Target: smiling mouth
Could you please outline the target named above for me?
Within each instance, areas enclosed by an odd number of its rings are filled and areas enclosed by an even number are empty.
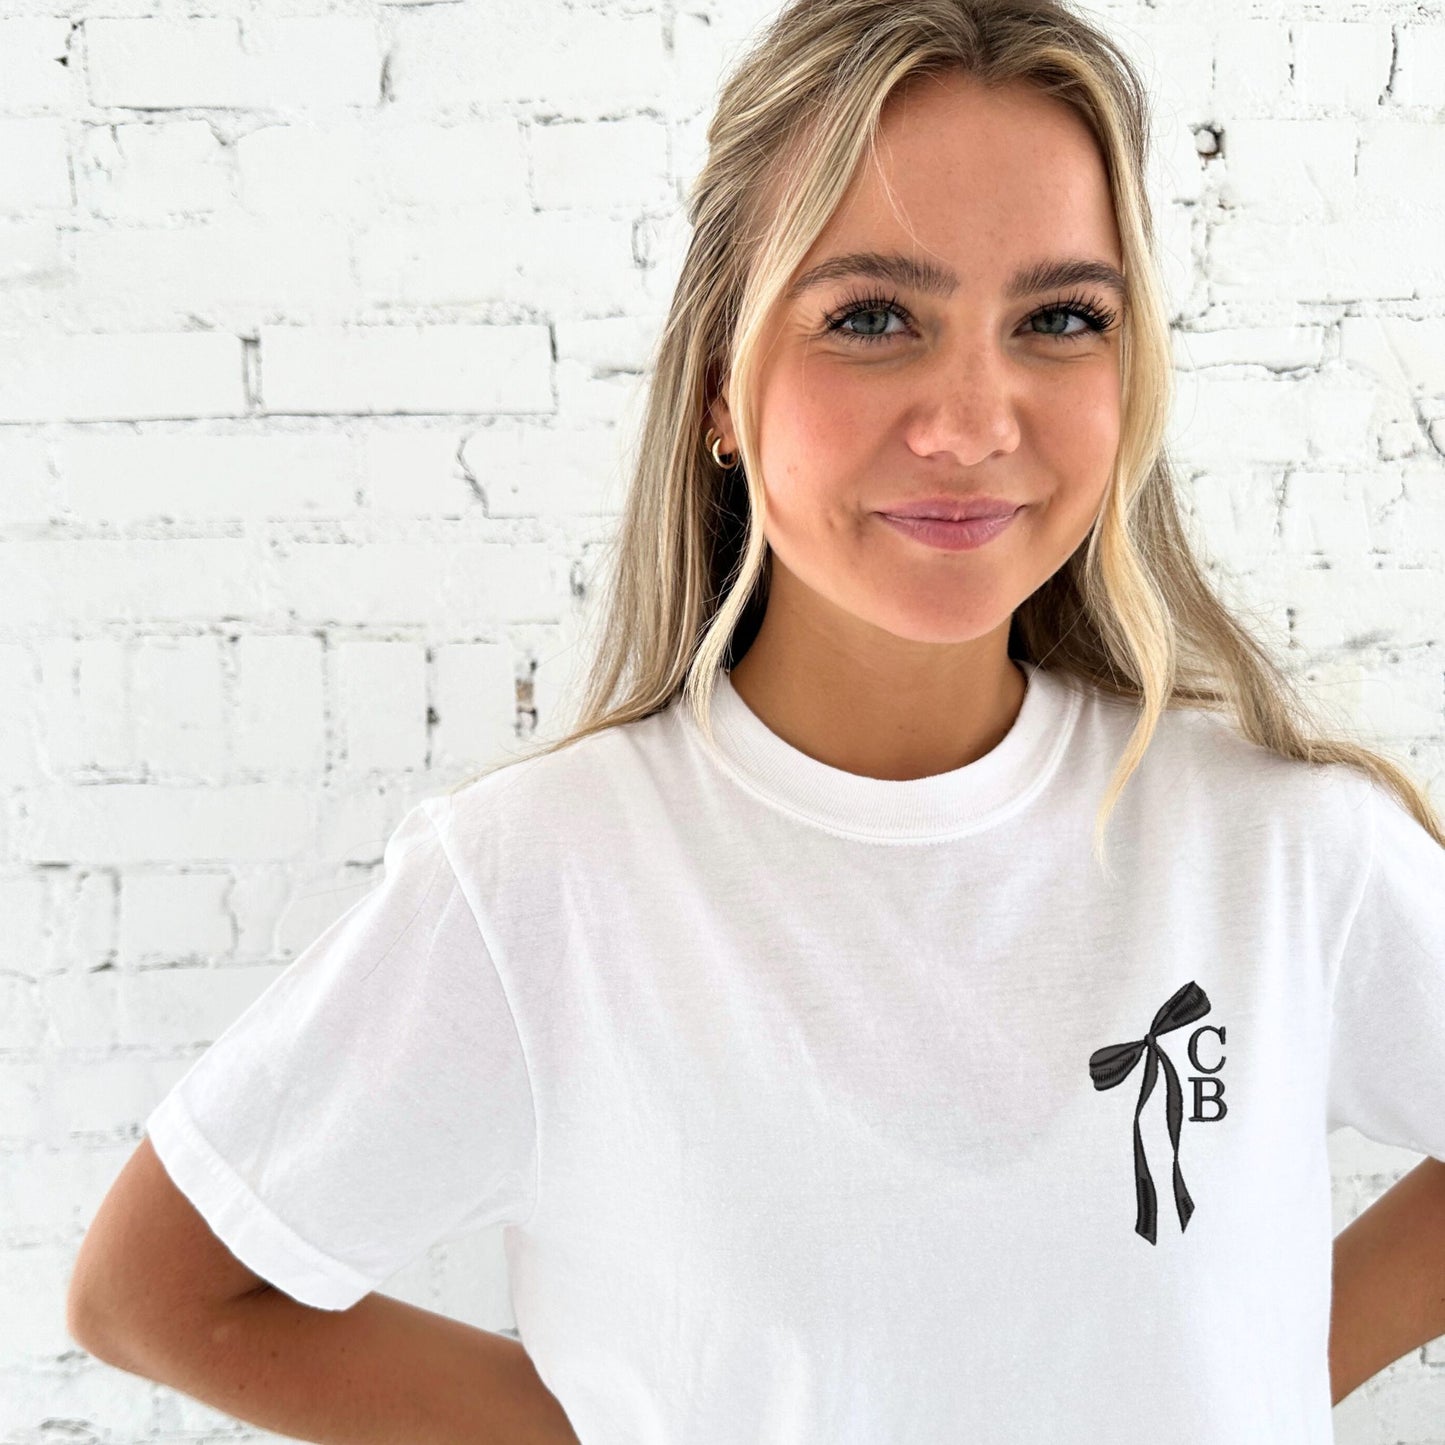
[[[1022,505],[1009,515],[978,517],[962,520],[951,520],[921,517],[905,517],[881,512],[877,514],[885,523],[905,536],[935,548],[950,551],[963,551],[980,547],[1005,531],[1023,510]]]

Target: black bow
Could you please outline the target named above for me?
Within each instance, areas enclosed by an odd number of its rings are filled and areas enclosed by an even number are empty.
[[[1185,984],[1158,1010],[1144,1039],[1103,1047],[1090,1054],[1089,1069],[1096,1090],[1106,1090],[1123,1082],[1141,1055],[1147,1051],[1147,1060],[1134,1117],[1134,1146],[1137,1211],[1135,1230],[1151,1243],[1156,1243],[1157,1202],[1140,1132],[1139,1116],[1155,1085],[1160,1060],[1166,1072],[1166,1114],[1173,1147],[1173,1191],[1182,1232],[1186,1228],[1195,1207],[1183,1180],[1178,1158],[1182,1119],[1182,1092],[1176,1070],[1156,1038],[1206,1015],[1211,1006],[1206,994],[1193,980]]]

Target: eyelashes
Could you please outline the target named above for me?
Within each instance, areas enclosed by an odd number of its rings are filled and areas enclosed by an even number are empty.
[[[1026,326],[1040,316],[1055,315],[1076,316],[1086,324],[1084,329],[1071,332],[1038,332],[1032,333],[1068,344],[1113,328],[1117,318],[1116,312],[1084,295],[1077,293],[1039,307],[1025,319]],[[880,295],[849,296],[840,309],[824,317],[823,335],[837,334],[854,343],[868,344],[888,340],[901,333],[880,332],[873,334],[855,332],[844,329],[847,322],[857,316],[874,313],[895,315],[907,325],[912,318],[896,297]]]

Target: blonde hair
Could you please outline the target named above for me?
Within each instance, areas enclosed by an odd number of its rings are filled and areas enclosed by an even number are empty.
[[[719,667],[731,667],[755,637],[767,601],[771,556],[763,534],[755,384],[768,316],[867,157],[874,160],[880,112],[897,87],[914,77],[960,70],[988,87],[1025,82],[1071,106],[1091,127],[1109,176],[1128,289],[1121,335],[1121,424],[1118,451],[1102,510],[1086,541],[1012,616],[1009,656],[1041,664],[1137,704],[1138,719],[1095,819],[1094,846],[1166,707],[1227,708],[1243,737],[1288,759],[1356,767],[1390,789],[1442,847],[1445,836],[1425,794],[1397,764],[1352,741],[1317,736],[1288,677],[1214,594],[1183,532],[1163,436],[1172,403],[1172,351],[1145,182],[1150,120],[1145,90],[1131,62],[1112,40],[1057,0],[792,0],[740,60],[723,86],[707,133],[708,155],[686,203],[692,235],[668,316],[655,348],[640,444],[615,542],[603,634],[591,660],[578,722],[560,738],[491,766],[457,785],[665,709],[679,695],[710,739],[710,706]],[[727,384],[738,464],[720,470],[704,443],[710,403]]]

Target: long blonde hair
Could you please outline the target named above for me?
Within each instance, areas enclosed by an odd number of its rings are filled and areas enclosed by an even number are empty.
[[[1093,130],[1108,172],[1128,287],[1121,341],[1121,431],[1114,469],[1098,520],[1074,555],[1015,611],[1007,651],[1137,704],[1138,719],[1096,817],[1094,847],[1101,854],[1104,825],[1166,707],[1227,708],[1242,736],[1286,758],[1357,767],[1391,790],[1442,847],[1445,835],[1426,795],[1397,764],[1354,742],[1318,736],[1287,676],[1213,593],[1183,531],[1163,436],[1173,399],[1172,350],[1145,181],[1150,120],[1145,88],[1117,44],[1058,0],[792,0],[740,60],[723,86],[707,133],[708,155],[686,202],[692,237],[653,360],[640,443],[615,540],[602,638],[592,653],[579,719],[563,736],[493,765],[455,786],[659,711],[680,695],[708,738],[716,672],[738,660],[757,632],[767,600],[771,555],[763,535],[755,386],[767,316],[841,200],[864,155],[875,160],[879,114],[896,87],[914,77],[961,70],[988,87],[1023,81],[1072,106]],[[737,464],[720,469],[704,442],[710,404],[726,383],[737,436]]]

